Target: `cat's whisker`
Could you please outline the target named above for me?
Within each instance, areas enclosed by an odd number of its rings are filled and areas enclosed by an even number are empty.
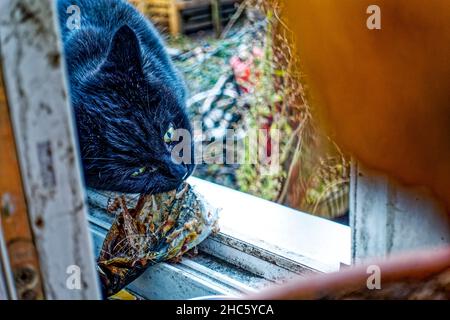
[[[113,160],[113,158],[82,158],[85,160]]]
[[[136,194],[134,195],[130,196],[132,197],[128,196],[129,200],[134,201],[135,201],[142,195],[140,194]]]
[[[146,93],[147,103],[147,107],[150,108],[150,101],[148,93],[148,87],[146,87]]]
[[[96,189],[90,189],[90,192],[92,192],[99,195],[105,197],[109,197],[107,198],[111,197],[111,194],[107,191],[103,191]]]

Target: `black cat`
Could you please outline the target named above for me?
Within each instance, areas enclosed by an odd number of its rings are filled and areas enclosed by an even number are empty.
[[[70,85],[71,99],[75,114],[86,183],[91,187],[108,190],[132,193],[155,193],[173,190],[193,172],[194,164],[178,163],[171,157],[171,151],[175,144],[172,138],[177,129],[185,129],[191,132],[191,126],[185,111],[185,86],[173,66],[164,48],[163,42],[154,27],[142,15],[126,2],[118,0],[58,0],[58,9]],[[74,5],[79,8],[80,24],[73,27],[68,21],[74,12],[67,13],[69,7]],[[192,159],[193,149],[190,153],[187,158]]]

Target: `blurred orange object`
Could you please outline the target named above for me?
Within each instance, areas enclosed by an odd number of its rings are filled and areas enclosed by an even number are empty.
[[[343,270],[339,272],[328,274],[320,274],[290,281],[288,284],[273,287],[248,297],[248,299],[263,300],[269,299],[273,300],[298,299],[380,299],[421,299],[450,300],[450,247],[445,249],[424,251],[398,255],[392,258],[379,260]],[[375,272],[379,272],[380,280],[378,288],[371,286],[377,283],[370,277],[375,275]]]
[[[450,213],[450,1],[446,0],[379,0],[375,2],[380,8],[380,29],[370,30],[365,23],[371,14],[366,11],[375,1],[359,0],[283,0],[282,16],[296,37],[296,50],[307,85],[310,90],[310,103],[316,111],[328,131],[338,144],[368,167],[385,172],[407,184],[428,186],[446,204]]]

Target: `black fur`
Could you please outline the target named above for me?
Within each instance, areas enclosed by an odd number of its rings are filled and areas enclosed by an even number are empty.
[[[132,193],[157,193],[175,189],[194,169],[194,165],[178,164],[171,159],[171,147],[163,141],[164,135],[171,124],[176,129],[182,128],[192,131],[185,110],[185,87],[166,53],[162,40],[153,26],[128,3],[118,0],[58,0],[58,9],[70,84],[71,98],[76,118],[79,139],[86,184],[93,188]],[[72,15],[66,12],[71,4],[80,7],[81,21],[81,28],[72,30],[67,27],[67,19]],[[132,174],[144,166],[148,169],[137,177]]]

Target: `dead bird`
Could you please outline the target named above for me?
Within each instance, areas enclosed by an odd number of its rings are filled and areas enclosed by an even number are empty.
[[[218,232],[218,211],[209,204],[189,185],[184,182],[178,189],[165,193],[153,195],[141,195],[135,204],[124,196],[116,197],[114,201],[114,205],[109,208],[110,212],[115,213],[116,217],[103,243],[102,249],[98,258],[97,265],[105,297],[115,294],[138,277],[151,265],[164,261],[178,261],[184,253],[192,249],[212,233]]]

